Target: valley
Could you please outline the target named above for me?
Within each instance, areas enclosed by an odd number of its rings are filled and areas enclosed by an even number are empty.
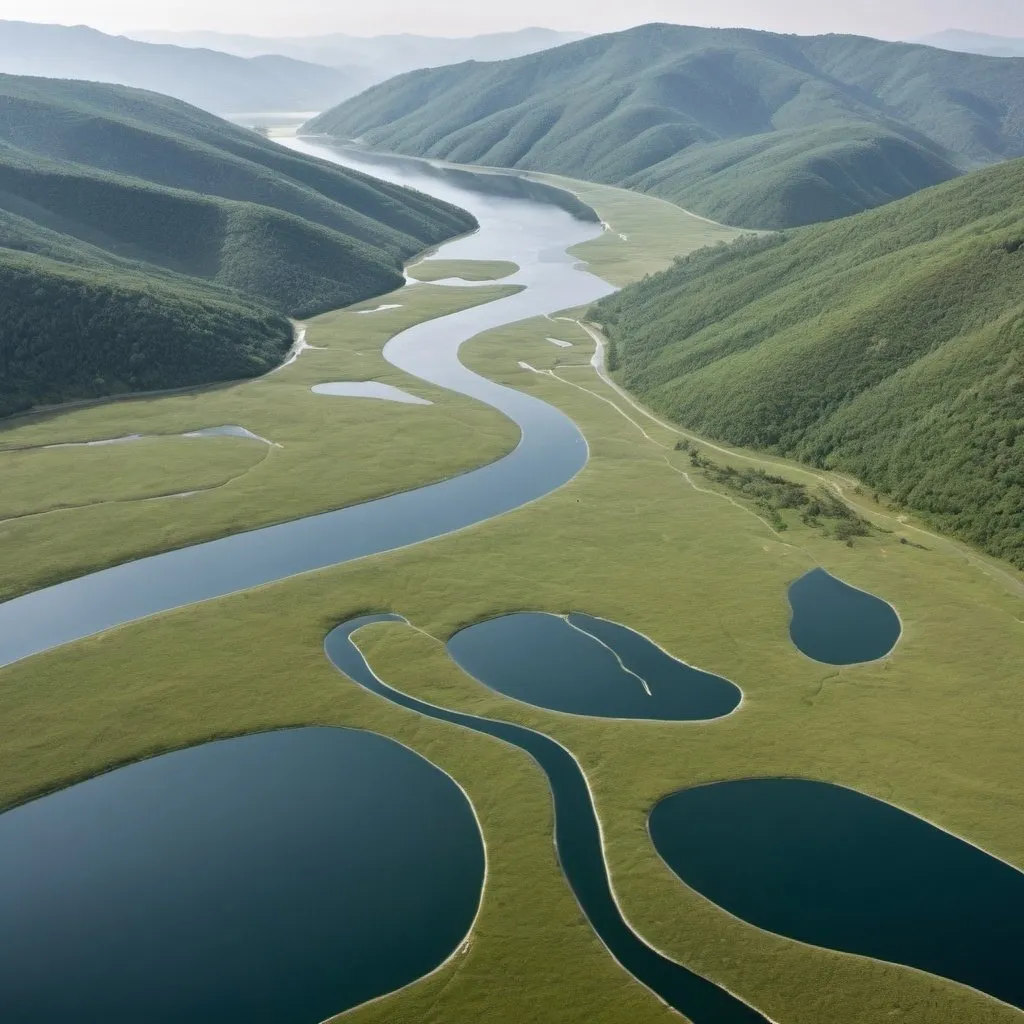
[[[647,26],[507,59],[408,71],[300,127],[280,121],[257,133],[166,98],[112,86],[0,76],[0,286],[12,312],[0,352],[0,947],[0,1016],[28,1024],[57,1021],[380,1022],[843,1024],[1021,1024],[1024,1004],[1016,955],[1024,938],[1024,797],[1019,780],[1024,645],[1021,447],[1020,159],[1017,88],[993,58],[857,39]],[[1004,110],[927,91],[955,71]],[[639,148],[672,138],[673,155],[640,166]],[[725,106],[753,120],[744,134],[718,120]],[[891,72],[895,52],[913,73],[897,90]],[[654,45],[650,74],[624,75]]]

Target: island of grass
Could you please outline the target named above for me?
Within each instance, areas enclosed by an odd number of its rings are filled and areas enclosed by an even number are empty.
[[[426,259],[407,268],[406,272],[408,276],[422,282],[431,282],[454,279],[472,282],[501,280],[515,274],[519,269],[518,265],[510,261],[496,260],[460,260]]]

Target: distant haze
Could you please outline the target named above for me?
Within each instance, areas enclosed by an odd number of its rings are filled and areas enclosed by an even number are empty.
[[[634,0],[627,4],[611,4],[593,0],[520,0],[513,4],[490,4],[472,0],[380,0],[365,4],[340,4],[333,0],[294,0],[287,4],[265,0],[176,0],[174,4],[141,5],[135,0],[3,0],[2,17],[65,24],[86,24],[109,32],[204,29],[248,34],[295,35],[335,32],[368,35],[408,32],[439,36],[462,36],[515,29],[533,25],[592,33],[616,30],[650,21],[719,26],[740,26],[804,34],[847,32],[892,39],[917,37],[953,28],[1011,36],[1024,36],[1024,4],[1019,0],[863,0],[839,0],[835,4],[812,0]]]

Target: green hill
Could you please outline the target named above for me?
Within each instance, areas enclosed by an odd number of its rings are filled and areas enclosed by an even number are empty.
[[[554,172],[647,190],[725,222],[756,228],[796,226],[865,210],[951,178],[965,169],[1024,154],[1024,62],[848,36],[797,37],[754,31],[647,25],[507,61],[465,64],[412,72],[375,87],[308,122],[306,131],[362,139],[376,148],[458,161]]]
[[[476,226],[470,214],[425,196],[285,149],[263,138],[170,98],[120,87],[79,82],[0,76],[0,283],[5,307],[0,329],[0,414],[44,402],[247,376],[269,369],[291,342],[287,316],[306,316],[391,290],[403,283],[402,262],[417,252]],[[63,357],[70,372],[52,370]],[[102,333],[117,323],[116,338]]]
[[[367,83],[364,75],[356,69],[345,70],[282,56],[264,48],[248,59],[209,48],[154,44],[107,34],[83,25],[71,26],[0,20],[0,73],[87,80],[153,90],[219,113],[263,111],[319,111],[356,93]]]
[[[889,495],[896,506],[915,509],[940,526],[1024,568],[1024,159],[978,172],[857,217],[702,251],[598,304],[594,312],[615,345],[619,381],[652,406],[685,426],[736,444],[772,450],[817,466],[847,471]]]

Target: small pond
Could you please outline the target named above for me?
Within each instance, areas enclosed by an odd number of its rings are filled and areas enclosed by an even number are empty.
[[[869,662],[882,658],[891,652],[900,638],[902,629],[900,620],[894,608],[884,600],[850,586],[818,567],[802,576],[790,586],[788,593],[791,610],[790,634],[793,642],[799,650],[814,660],[833,665],[848,665]]]
[[[311,1024],[414,980],[443,962],[463,941],[476,913],[485,871],[482,841],[471,806],[453,780],[416,753],[382,736],[348,729],[302,728],[220,741],[139,762],[0,814],[0,1020],[25,1024],[55,1024],[59,1021],[147,1024],[216,1021],[220,1024]]]
[[[489,687],[515,699],[555,711],[599,717],[678,721],[714,719],[731,713],[743,699],[740,689],[728,680],[694,668],[668,655],[649,639],[621,625],[577,612],[565,617],[544,613],[522,612],[481,622],[459,631],[448,642],[449,653],[464,670]]]
[[[366,398],[421,405],[432,405],[430,401],[414,395],[392,385],[374,381],[348,381],[346,382],[333,382],[314,385],[311,389],[315,394],[340,397]]]
[[[650,832],[659,853],[681,879],[714,903],[758,927],[815,945],[911,966],[964,983],[1024,1009],[1024,970],[1020,969],[1024,940],[1024,873],[917,817],[881,801],[839,786],[801,779],[763,778],[718,783],[680,791],[657,804],[650,815]]]

